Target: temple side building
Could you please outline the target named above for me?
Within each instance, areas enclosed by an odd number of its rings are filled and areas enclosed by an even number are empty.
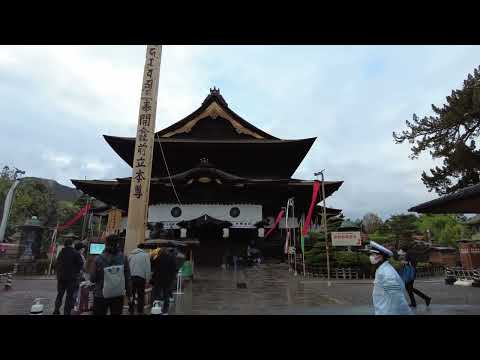
[[[155,237],[160,233],[177,240],[196,238],[200,244],[194,260],[197,264],[220,265],[228,254],[241,254],[252,241],[262,245],[264,235],[281,209],[286,206],[287,199],[294,197],[297,220],[292,220],[290,226],[298,226],[298,219],[307,212],[312,196],[313,181],[291,178],[315,141],[315,137],[296,140],[285,140],[277,138],[254,126],[231,110],[219,90],[214,87],[198,109],[183,119],[156,133],[155,139],[148,216],[148,223],[156,230],[150,236]],[[103,202],[124,211],[123,228],[126,224],[131,178],[118,178],[112,181],[100,180],[71,180],[75,187]],[[135,148],[135,138],[110,136],[104,135],[105,140],[118,155],[132,167]],[[325,181],[325,197],[329,196],[342,185],[343,181]],[[280,231],[275,231],[264,243],[280,240]],[[285,228],[285,218],[280,224],[280,228]],[[320,191],[318,202],[322,200]],[[279,243],[279,252],[283,244]]]

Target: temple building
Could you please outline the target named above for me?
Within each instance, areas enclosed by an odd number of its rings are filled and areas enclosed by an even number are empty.
[[[312,199],[313,181],[291,178],[317,138],[286,140],[277,138],[259,129],[232,111],[218,89],[213,88],[198,109],[183,119],[156,133],[152,169],[148,217],[148,222],[151,227],[150,238],[167,237],[179,240],[196,238],[200,244],[196,252],[195,263],[207,265],[220,265],[228,254],[241,255],[251,242],[258,244],[278,242],[278,251],[282,250],[281,229],[273,232],[267,239],[262,239],[273,223],[275,218],[289,198],[294,198],[296,220],[291,221],[291,226],[298,226],[298,219],[307,212]],[[123,210],[123,228],[126,224],[131,177],[112,180],[71,180],[76,188],[113,207]],[[105,140],[118,155],[132,167],[135,148],[135,138],[104,135]],[[325,194],[327,198],[342,185],[343,181],[325,181]],[[285,218],[278,227],[285,228]],[[317,200],[322,201],[321,191]]]

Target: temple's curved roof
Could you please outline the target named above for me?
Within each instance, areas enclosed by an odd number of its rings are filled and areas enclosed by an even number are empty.
[[[232,129],[236,132],[237,138],[247,139],[268,140],[278,140],[277,138],[256,127],[241,117],[228,107],[227,103],[221,94],[219,89],[213,88],[200,107],[189,115],[177,122],[164,129],[157,132],[156,134],[163,138],[181,138],[185,136],[195,139],[195,135],[201,137],[205,136],[210,138],[215,137],[215,134],[206,130],[204,135],[200,131],[196,134],[191,134],[192,130],[199,127],[201,123],[207,122],[212,122],[219,123],[220,119],[224,120],[231,125]]]
[[[297,140],[247,140],[243,139],[211,140],[182,139],[172,138],[155,138],[152,168],[152,175],[158,177],[167,176],[162,154],[163,149],[171,174],[175,174],[183,172],[195,167],[201,158],[207,158],[218,167],[225,171],[247,177],[266,178],[290,178],[304,159],[314,142],[316,138],[312,138]],[[116,153],[127,163],[132,167],[135,145],[135,138],[116,137],[104,135],[105,139]]]
[[[312,138],[293,140],[285,140],[277,138],[256,127],[231,110],[218,89],[214,88],[210,92],[199,108],[189,115],[181,120],[156,133],[154,145],[154,159],[152,169],[152,176],[163,177],[167,175],[163,161],[160,146],[162,147],[169,165],[173,174],[181,173],[193,168],[201,157],[208,158],[224,171],[248,177],[265,178],[287,178],[291,177],[305,157],[316,139]],[[132,137],[121,137],[104,135],[105,140],[123,160],[132,166],[136,139]]]
[[[244,178],[225,182],[220,184],[215,181],[204,183],[200,181],[188,181],[188,176],[182,179],[172,180],[182,203],[264,203],[265,208],[271,207],[276,211],[283,206],[286,198],[295,197],[295,205],[307,208],[311,201],[313,181],[285,179],[276,180],[254,179]],[[85,193],[97,199],[127,211],[131,182],[131,178],[124,178],[115,180],[71,180],[75,187]],[[166,203],[177,203],[169,178],[152,178],[149,203],[153,204]],[[343,183],[342,181],[325,181],[325,192],[326,198],[338,190]],[[323,200],[320,193],[317,200]]]

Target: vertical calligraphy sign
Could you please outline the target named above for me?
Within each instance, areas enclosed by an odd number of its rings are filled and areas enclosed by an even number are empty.
[[[128,254],[141,243],[145,241],[145,232],[148,214],[149,193],[154,145],[154,140],[155,124],[161,56],[162,49],[161,45],[148,45],[147,48],[141,94],[139,116],[137,120],[137,131],[133,161],[130,193],[126,236],[124,253]]]

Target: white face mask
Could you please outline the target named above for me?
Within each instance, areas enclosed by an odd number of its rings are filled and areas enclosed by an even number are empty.
[[[373,254],[369,256],[369,257],[371,264],[375,265],[376,264],[380,262],[381,260],[381,256],[379,255]]]

